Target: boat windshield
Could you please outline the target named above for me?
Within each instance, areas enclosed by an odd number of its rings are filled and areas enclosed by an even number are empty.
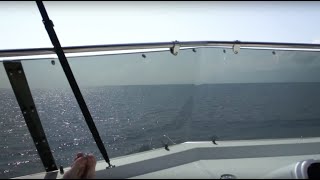
[[[189,141],[234,140],[319,137],[320,99],[317,94],[320,90],[320,65],[319,52],[314,51],[244,48],[237,51],[233,48],[211,47],[194,47],[179,50],[176,56],[169,50],[147,51],[98,55],[81,55],[67,58],[102,139],[111,158],[164,147],[165,144],[171,145]],[[102,157],[94,142],[58,60],[54,58],[45,59],[30,59],[21,61],[37,110],[57,165],[68,166],[72,160],[72,156],[79,151],[93,152],[101,161]],[[20,142],[28,133],[22,119],[3,67],[1,71],[1,97],[1,134],[7,140],[1,143],[1,150],[16,145],[17,151],[8,151],[6,155],[10,160],[2,159],[4,169],[10,174],[12,167],[19,167],[24,165],[12,163],[12,159],[17,159],[29,161],[30,156],[37,158],[35,153],[25,154],[24,144],[18,144],[9,138],[17,138]],[[17,122],[11,128],[6,125],[7,118],[12,122]],[[7,133],[11,129],[15,127],[15,133]],[[34,165],[23,168],[35,169]]]
[[[143,6],[136,4],[137,9],[130,11],[120,4],[116,10],[108,11],[104,9],[86,14],[83,9],[93,9],[84,4],[77,10],[71,13],[69,4],[61,15],[54,3],[46,2],[52,10],[58,36],[63,42],[63,49],[67,56],[66,64],[55,53],[60,54],[56,44],[50,42],[42,24],[36,4],[27,2],[29,9],[25,9],[24,4],[14,5],[8,2],[0,12],[0,19],[5,17],[1,35],[4,39],[0,45],[0,53],[0,178],[10,178],[38,172],[56,170],[58,166],[68,167],[72,163],[74,155],[78,152],[92,153],[100,160],[106,159],[106,154],[101,153],[101,145],[105,147],[110,158],[124,156],[183,143],[193,141],[212,141],[219,146],[219,141],[238,140],[298,138],[320,137],[320,125],[320,50],[319,37],[310,36],[317,33],[317,28],[305,28],[317,24],[312,21],[304,21],[310,17],[318,17],[317,3],[309,4],[294,3],[289,6],[268,6],[272,15],[261,13],[266,6],[256,5],[241,10],[233,3],[227,11],[225,4],[199,4],[195,11],[194,4],[174,8],[163,6],[161,12],[146,7],[159,8],[153,4]],[[65,69],[68,62],[75,79],[71,81]],[[17,13],[15,22],[7,20],[9,11]],[[240,42],[233,39],[249,40],[256,36],[259,42]],[[91,116],[94,123],[84,117],[84,106],[88,108],[87,117]],[[157,42],[153,43],[120,44],[126,42]],[[25,47],[53,47],[57,48],[26,49]],[[74,86],[79,86],[81,93],[74,93]],[[109,44],[105,45],[77,46],[80,44]],[[79,94],[83,95],[84,103],[79,103]],[[208,22],[206,17],[220,17]],[[281,39],[275,39],[269,34],[276,34]],[[53,25],[48,21],[44,21],[46,27]],[[208,39],[229,40],[227,41],[209,41]],[[281,12],[287,12],[287,16],[280,17]],[[17,12],[5,7],[16,7]],[[173,39],[183,39],[187,41],[178,42]],[[271,28],[282,25],[287,28]],[[306,24],[297,25],[297,20]],[[295,12],[303,12],[298,17]],[[17,29],[30,33],[20,33]],[[194,33],[200,36],[189,36]],[[140,14],[144,9],[146,14]],[[11,23],[16,23],[13,29]],[[193,14],[185,13],[197,11]],[[18,41],[13,41],[15,36]],[[206,41],[194,41],[200,39]]]

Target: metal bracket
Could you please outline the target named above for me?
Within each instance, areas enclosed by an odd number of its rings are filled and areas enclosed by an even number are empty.
[[[240,50],[240,44],[237,44],[241,42],[239,41],[235,41],[235,44],[233,46],[233,50],[234,54],[238,54]]]
[[[29,86],[23,69],[22,65],[20,61],[3,61],[3,65],[5,69],[16,98],[21,110],[27,126],[35,145],[41,160],[47,172],[57,170],[57,168],[51,151],[47,140],[39,117],[35,106]]]
[[[181,46],[179,42],[178,41],[174,41],[173,44],[174,44],[173,47],[170,48],[170,52],[174,55],[176,56],[176,54],[177,56]]]
[[[165,150],[170,151],[169,146],[168,144],[165,144]]]
[[[213,136],[211,140],[213,144],[218,145],[216,142],[217,138],[216,136]]]
[[[170,141],[174,146],[176,143],[172,141],[170,137],[166,135],[163,135],[163,137],[167,138],[169,141],[166,143],[165,144],[163,140],[161,140],[161,141],[164,146],[165,150],[170,151],[168,142]]]
[[[107,169],[111,169],[116,167],[116,166],[109,163],[108,167],[105,168]]]
[[[60,174],[64,174],[64,170],[62,165],[60,165],[59,171],[60,169]]]

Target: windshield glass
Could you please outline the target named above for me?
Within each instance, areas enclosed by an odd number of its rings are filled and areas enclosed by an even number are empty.
[[[274,138],[294,138],[319,136],[320,100],[316,93],[320,90],[320,67],[319,52],[249,49],[241,49],[236,55],[232,49],[201,47],[180,50],[176,56],[166,49],[162,51],[75,57],[69,57],[68,60],[94,120],[111,158],[144,151],[189,141],[210,141],[214,138],[220,140],[267,139]],[[80,149],[97,154],[99,160],[102,160],[67,82],[59,61],[55,59],[27,60],[22,62],[39,114],[58,165],[66,165],[73,161],[69,158]]]
[[[181,49],[175,56],[169,50],[135,53],[72,57],[67,58],[101,136],[111,158],[158,148],[163,148],[165,144],[171,145],[191,141],[232,140],[282,138],[319,137],[320,99],[317,93],[320,89],[320,67],[319,52],[307,51],[298,51],[242,49],[236,54],[232,49],[204,47]],[[90,134],[62,70],[60,62],[56,59],[35,60],[23,60],[22,64],[41,120],[58,166],[67,166],[71,163],[73,154],[80,150],[96,154],[98,159],[103,160]]]

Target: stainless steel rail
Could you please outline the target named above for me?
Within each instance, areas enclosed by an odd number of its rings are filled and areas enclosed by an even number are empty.
[[[165,42],[143,43],[121,44],[99,45],[77,46],[62,47],[65,53],[73,53],[94,52],[105,51],[126,50],[153,49],[168,48],[172,48],[175,44],[179,44],[181,48],[190,47],[220,47],[231,48],[235,45],[239,45],[241,49],[242,48],[279,49],[292,49],[307,50],[320,51],[320,44],[293,43],[286,43],[264,42],[252,42],[230,41],[186,41],[184,42],[175,41],[171,42]],[[0,57],[10,57],[23,56],[44,55],[55,54],[54,48],[33,48],[31,49],[18,49],[0,50]]]

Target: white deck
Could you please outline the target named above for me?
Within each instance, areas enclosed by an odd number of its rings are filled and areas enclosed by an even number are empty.
[[[97,178],[101,179],[108,178],[150,178],[154,179],[159,178],[201,178],[206,179],[219,178],[223,174],[232,174],[239,178],[277,178],[269,175],[274,171],[302,160],[311,159],[320,159],[320,138],[301,138],[297,139],[258,140],[234,141],[217,141],[218,146],[210,142],[187,142],[179,145],[169,146],[170,152],[163,148],[111,159],[112,164],[116,165],[116,168],[110,169],[105,169],[107,165],[104,161],[99,161],[96,166]],[[49,173],[40,173],[16,178],[28,179],[33,178],[39,179],[50,178],[62,178],[62,176],[58,171]],[[288,178],[293,178],[289,170],[283,175]],[[69,168],[65,168],[66,172]]]

